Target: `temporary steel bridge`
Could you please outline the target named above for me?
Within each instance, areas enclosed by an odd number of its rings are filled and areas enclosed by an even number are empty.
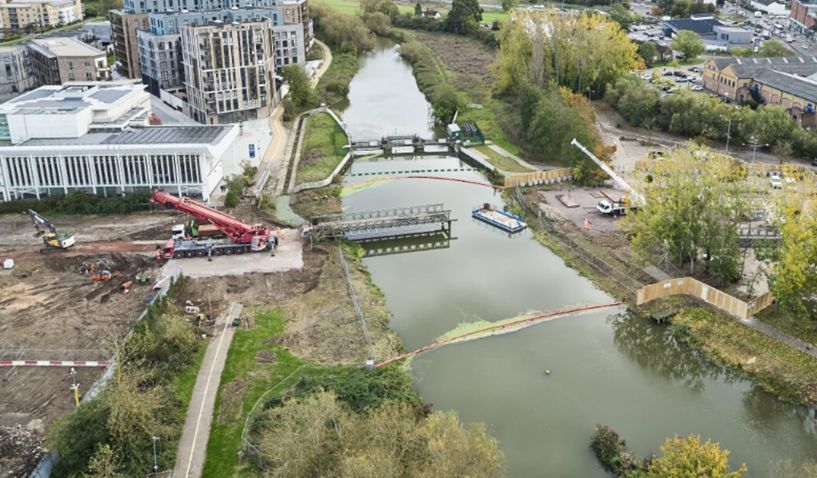
[[[319,216],[311,218],[313,239],[346,238],[352,240],[363,240],[392,238],[440,233],[449,234],[452,221],[449,210],[442,204],[427,205],[338,214]],[[428,226],[439,225],[439,227],[429,231]]]

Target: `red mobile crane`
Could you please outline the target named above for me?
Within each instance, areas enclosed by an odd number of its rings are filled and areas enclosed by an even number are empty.
[[[257,252],[269,249],[270,230],[269,226],[262,224],[250,225],[235,217],[228,214],[187,198],[179,198],[160,190],[155,190],[150,198],[151,202],[186,213],[202,223],[209,222],[221,231],[227,239],[222,241],[209,238],[205,240],[197,240],[190,238],[173,238],[168,241],[159,254],[165,259],[186,257],[241,254],[247,252]]]

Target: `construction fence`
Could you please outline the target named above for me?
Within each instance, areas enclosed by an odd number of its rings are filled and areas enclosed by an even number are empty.
[[[551,184],[568,181],[572,179],[572,168],[559,168],[543,171],[539,171],[535,172],[510,175],[504,177],[504,187],[513,187],[518,185],[525,186],[530,186],[542,184]]]
[[[686,295],[697,298],[731,315],[740,319],[748,318],[772,304],[774,300],[773,294],[767,292],[750,302],[746,302],[708,285],[691,277],[681,277],[658,282],[641,288],[637,292],[637,305],[642,305],[659,298],[675,295]]]

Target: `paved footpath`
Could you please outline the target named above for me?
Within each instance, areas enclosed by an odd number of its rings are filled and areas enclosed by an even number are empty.
[[[227,355],[235,330],[231,325],[233,319],[240,317],[243,305],[239,303],[230,303],[228,310],[217,322],[216,327],[220,332],[210,340],[198,374],[184,423],[183,434],[178,446],[177,459],[173,474],[174,478],[197,478],[201,476],[203,468],[216,396]]]

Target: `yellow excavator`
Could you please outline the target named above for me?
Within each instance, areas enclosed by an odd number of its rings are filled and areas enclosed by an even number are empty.
[[[27,212],[37,230],[35,237],[41,237],[46,249],[67,250],[75,244],[75,238],[73,233],[67,232],[60,233],[52,223],[48,220],[32,209],[28,209]]]

